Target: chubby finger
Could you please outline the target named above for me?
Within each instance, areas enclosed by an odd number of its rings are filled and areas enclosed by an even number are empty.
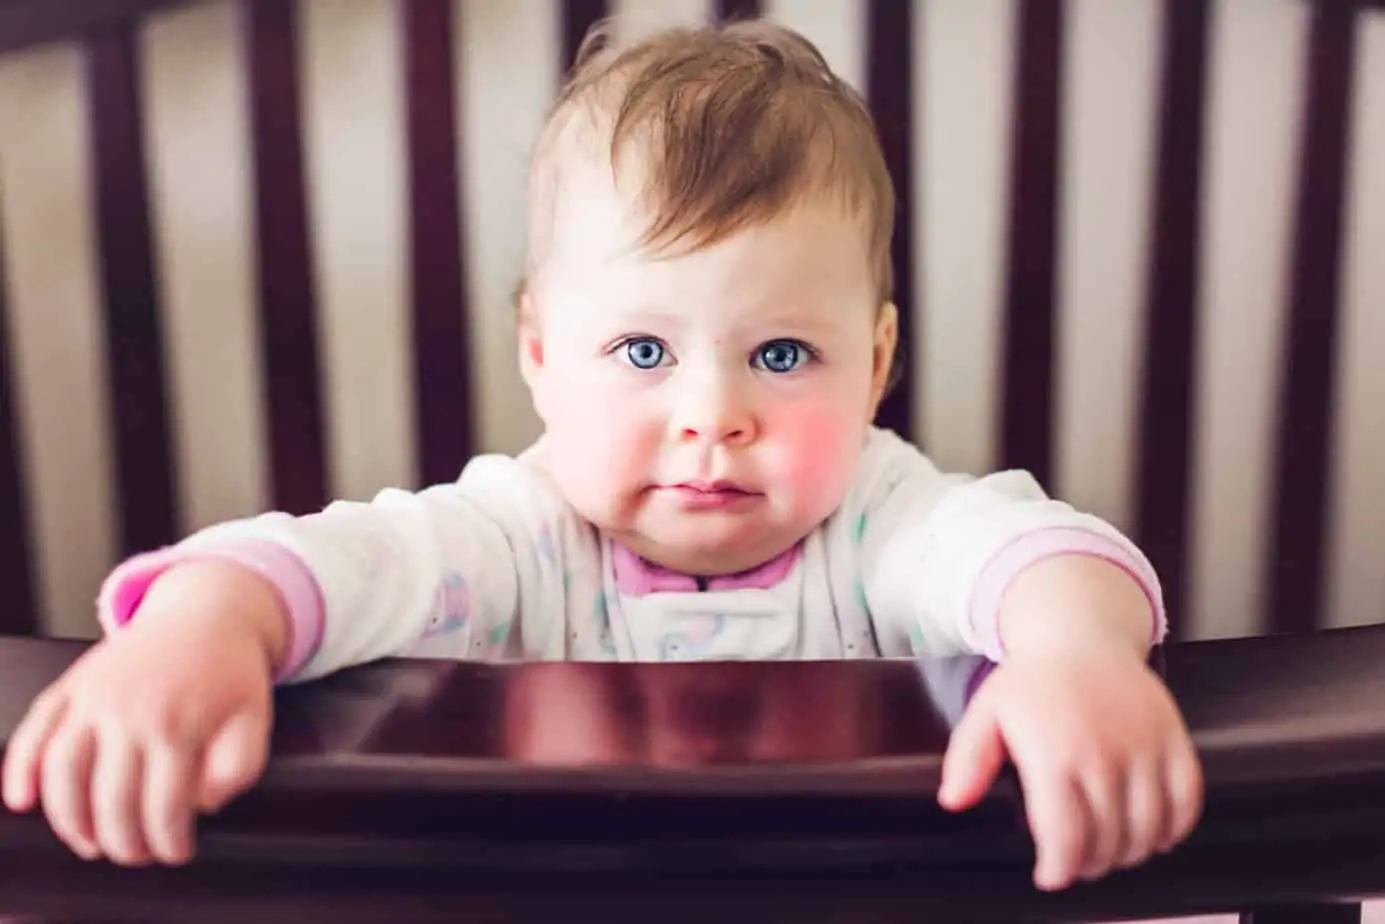
[[[953,810],[962,810],[977,804],[990,788],[1003,766],[1006,752],[1000,728],[993,713],[984,708],[966,715],[953,731],[944,756],[942,771],[942,781],[938,795],[940,805]]]
[[[1090,813],[1091,827],[1079,875],[1085,879],[1094,879],[1110,871],[1126,847],[1130,834],[1127,823],[1127,776],[1122,770],[1108,772],[1095,771],[1080,782]]]
[[[29,812],[39,803],[40,766],[43,754],[67,712],[68,698],[64,695],[45,691],[35,699],[6,745],[3,775],[3,798],[7,807],[16,812]]]
[[[102,850],[111,861],[121,865],[138,866],[147,864],[150,858],[142,827],[142,798],[143,756],[140,749],[127,739],[113,735],[101,742],[93,774],[92,791],[94,804],[92,812],[96,836]]]
[[[79,856],[91,860],[100,855],[91,812],[91,781],[97,746],[95,735],[89,727],[72,723],[61,725],[53,735],[40,766],[41,785],[40,800],[46,817],[55,834]]]
[[[1201,816],[1204,805],[1204,780],[1201,764],[1190,745],[1168,761],[1166,772],[1167,797],[1169,806],[1169,826],[1158,849],[1162,852],[1167,852],[1191,834]]]
[[[269,739],[269,717],[259,712],[244,712],[233,717],[215,736],[207,749],[197,796],[199,809],[206,812],[216,812],[230,799],[251,787],[263,772],[268,759]]]
[[[1131,768],[1127,778],[1126,797],[1127,806],[1126,819],[1127,839],[1114,863],[1121,868],[1129,868],[1145,862],[1163,842],[1172,826],[1170,822],[1173,814],[1165,776],[1159,764],[1141,764]]]
[[[191,859],[191,834],[194,787],[194,767],[201,762],[167,745],[156,745],[146,751],[144,759],[144,784],[142,788],[143,829],[146,843],[155,860],[170,865],[181,865]]]
[[[1039,779],[1022,780],[1030,828],[1037,852],[1034,879],[1035,886],[1048,892],[1070,886],[1080,870],[1093,836],[1092,811],[1081,788],[1075,779],[1065,774],[1050,774]]]

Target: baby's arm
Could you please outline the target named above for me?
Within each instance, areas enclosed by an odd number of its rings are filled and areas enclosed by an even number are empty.
[[[878,446],[857,497],[858,551],[863,585],[883,646],[921,653],[975,652],[999,663],[981,683],[953,732],[944,764],[939,801],[950,809],[967,809],[982,798],[1008,756],[1019,776],[1037,852],[1035,883],[1047,889],[1143,862],[1155,851],[1168,850],[1189,834],[1201,810],[1202,774],[1187,730],[1169,692],[1144,661],[1151,644],[1162,639],[1167,629],[1158,583],[1146,559],[1132,543],[1106,522],[1045,497],[1031,477],[1014,471],[977,479],[944,475],[903,443]]]
[[[369,503],[340,503],[309,517],[272,514],[206,529],[173,548],[126,562],[106,583],[100,615],[109,633],[38,697],[5,748],[4,799],[11,809],[22,812],[41,806],[58,836],[82,856],[136,865],[153,860],[176,864],[191,857],[191,823],[196,810],[211,811],[259,779],[269,740],[271,681],[307,678],[428,645],[432,654],[481,657],[540,647],[562,626],[558,547],[545,554],[518,554],[552,510],[538,484],[527,484],[514,462],[476,461],[458,483],[421,492],[386,491]],[[516,617],[525,610],[551,618],[527,624]]]
[[[878,636],[887,652],[905,650],[915,654],[976,653],[999,662],[1017,646],[1050,645],[1074,637],[1132,642],[1146,651],[1166,634],[1166,619],[1159,581],[1144,554],[1111,524],[1047,496],[1027,472],[1007,471],[979,478],[943,473],[916,449],[890,434],[876,435],[861,476],[840,517],[855,530],[857,569]]]
[[[435,486],[417,493],[389,489],[367,502],[336,502],[317,514],[301,517],[272,513],[205,529],[173,547],[133,558],[116,569],[103,587],[98,613],[109,634],[143,617],[141,605],[148,588],[171,570],[208,560],[234,564],[273,587],[281,607],[285,637],[276,675],[281,681],[304,681],[356,664],[425,650],[435,656],[478,659],[517,654],[541,644],[542,629],[519,619],[521,609],[531,613],[562,613],[557,539],[559,511],[512,461],[486,457],[473,462],[458,483]],[[547,534],[552,547],[548,557],[526,553]]]

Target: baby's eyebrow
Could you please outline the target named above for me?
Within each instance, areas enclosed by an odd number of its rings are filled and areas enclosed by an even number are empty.
[[[759,314],[747,316],[744,326],[755,330],[779,328],[798,332],[824,334],[832,333],[839,329],[841,317],[840,312],[823,312],[805,308],[767,311]]]
[[[622,325],[646,325],[653,324],[665,328],[681,328],[686,326],[688,321],[686,317],[674,312],[650,307],[638,307],[634,308],[613,308],[608,316],[612,322]]]

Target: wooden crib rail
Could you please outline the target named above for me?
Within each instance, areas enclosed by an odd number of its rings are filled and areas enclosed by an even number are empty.
[[[0,911],[62,920],[145,921],[433,920],[900,921],[1106,920],[1277,906],[1245,920],[1341,920],[1341,910],[1300,904],[1385,892],[1385,626],[1310,635],[1172,645],[1162,653],[1162,670],[1187,716],[1207,769],[1208,801],[1203,821],[1187,845],[1143,867],[1048,896],[1028,884],[1032,859],[1015,786],[1001,784],[983,807],[962,816],[947,816],[933,802],[948,724],[981,661],[927,661],[659,665],[537,664],[488,666],[428,661],[389,661],[281,692],[271,767],[259,787],[201,828],[199,860],[183,870],[125,870],[70,857],[37,817],[0,816]],[[82,644],[26,639],[0,640],[0,720],[8,733],[33,694],[82,650]]]
[[[135,19],[152,12],[187,3],[191,0],[0,0],[0,54],[39,43],[66,39]]]

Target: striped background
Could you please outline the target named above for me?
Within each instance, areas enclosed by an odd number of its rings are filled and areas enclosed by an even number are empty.
[[[121,555],[167,542],[201,525],[273,506],[307,512],[334,496],[365,498],[380,488],[451,478],[472,451],[521,449],[537,430],[515,368],[508,298],[521,264],[525,157],[564,64],[588,23],[610,11],[629,29],[759,12],[800,27],[872,101],[904,207],[895,250],[911,373],[882,416],[951,468],[1029,467],[1053,492],[1111,518],[1142,540],[1164,575],[1182,637],[1209,637],[1385,621],[1385,14],[1342,0],[805,0],[218,0],[155,13],[135,22],[0,55],[0,587],[0,630],[89,635],[98,581]]]

